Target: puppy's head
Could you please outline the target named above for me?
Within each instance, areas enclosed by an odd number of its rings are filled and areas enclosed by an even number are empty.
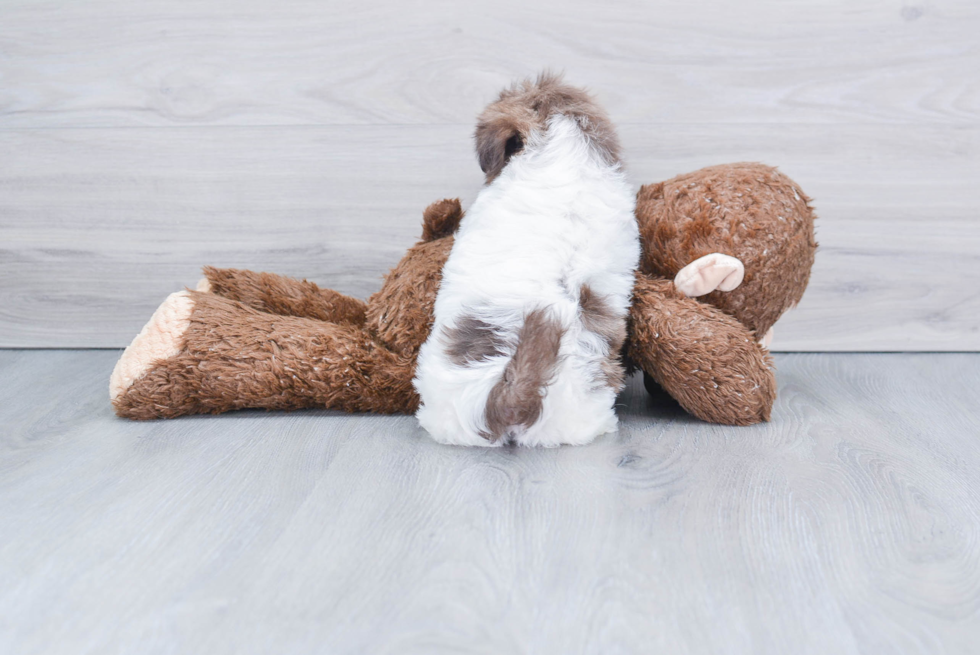
[[[478,158],[488,184],[498,176],[512,156],[523,151],[532,132],[546,130],[549,118],[554,115],[561,114],[576,121],[597,155],[610,165],[619,161],[619,143],[610,121],[588,93],[581,89],[565,84],[559,74],[546,72],[539,75],[535,81],[529,79],[516,83],[501,93],[497,100],[489,105],[479,116],[475,135]]]

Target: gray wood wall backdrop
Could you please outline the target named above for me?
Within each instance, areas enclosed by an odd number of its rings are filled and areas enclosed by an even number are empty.
[[[566,71],[569,80],[592,88],[619,124],[631,173],[638,185],[726,161],[753,160],[778,165],[816,199],[821,249],[805,301],[777,325],[776,350],[980,350],[980,5],[975,1],[838,0],[718,2],[499,1],[480,5],[429,0],[378,3],[325,0],[174,0],[64,2],[5,0],[0,4],[0,347],[118,347],[125,346],[167,293],[196,282],[200,264],[270,270],[298,276],[363,297],[419,234],[420,210],[431,200],[455,195],[470,203],[482,183],[470,140],[475,114],[507,82],[549,66]]]

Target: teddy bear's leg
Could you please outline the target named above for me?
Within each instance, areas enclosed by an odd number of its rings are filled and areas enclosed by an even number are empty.
[[[737,425],[748,425],[769,419],[776,392],[775,380],[770,358],[750,331],[735,319],[712,307],[685,297],[675,289],[672,281],[638,275],[630,316],[629,357],[694,416],[710,422]]]
[[[362,301],[329,289],[324,289],[309,281],[299,280],[276,274],[237,269],[221,269],[208,266],[203,268],[205,276],[197,285],[197,291],[208,292],[240,302],[256,310],[286,316],[298,316],[336,323],[361,325],[365,322],[366,304]]]
[[[699,258],[683,267],[674,278],[674,283],[677,289],[687,297],[696,297],[704,295],[716,290],[731,291],[740,285],[744,277],[744,267],[741,261],[734,257],[720,253],[712,253]]]
[[[414,412],[419,401],[412,385],[414,361],[387,351],[359,328],[300,317],[275,315],[257,311],[240,303],[212,294],[188,290],[170,295],[118,361],[110,381],[110,396],[118,416],[135,419],[174,417],[187,414],[214,413],[243,408],[292,409],[316,407],[342,409],[347,411]]]

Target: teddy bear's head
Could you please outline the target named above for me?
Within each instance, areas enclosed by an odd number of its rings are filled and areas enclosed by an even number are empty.
[[[756,163],[737,163],[706,168],[659,183],[642,186],[638,194],[636,212],[643,248],[641,271],[648,274],[671,279],[687,264],[711,253],[722,253],[737,258],[744,264],[745,274],[741,285],[731,291],[715,291],[699,298],[735,317],[761,338],[785,311],[798,303],[807,286],[817,244],[814,238],[813,213],[808,198],[795,182],[774,168]]]

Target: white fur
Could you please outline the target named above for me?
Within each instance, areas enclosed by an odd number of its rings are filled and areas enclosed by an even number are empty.
[[[608,165],[589,145],[575,120],[556,114],[544,132],[532,134],[524,150],[511,158],[498,178],[482,190],[462,221],[443,274],[435,305],[434,326],[419,355],[414,383],[423,401],[416,418],[439,443],[490,446],[504,442],[491,443],[479,434],[487,429],[484,415],[488,394],[501,377],[513,351],[490,360],[458,366],[447,356],[444,329],[465,315],[475,315],[495,326],[496,333],[513,346],[526,313],[545,306],[565,329],[560,346],[557,373],[546,390],[539,420],[514,439],[521,445],[585,444],[601,434],[616,430],[615,390],[595,382],[609,348],[604,339],[583,328],[578,301],[581,287],[587,283],[625,323],[640,248],[634,212],[635,196],[618,165]]]

